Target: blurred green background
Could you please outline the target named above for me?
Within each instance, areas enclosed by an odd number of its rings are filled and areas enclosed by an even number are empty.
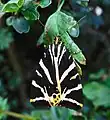
[[[0,13],[0,120],[17,120],[21,119],[28,120],[83,120],[110,120],[110,0],[90,0],[88,6],[89,7],[82,7],[75,3],[75,0],[65,0],[65,5],[64,3],[63,9],[67,14],[71,14],[77,20],[81,19],[80,24],[80,36],[75,40],[76,44],[80,47],[87,59],[87,66],[81,66],[83,71],[82,81],[83,87],[84,108],[80,111],[76,111],[64,108],[53,107],[47,110],[42,110],[36,109],[30,104],[28,99],[29,91],[28,84],[32,77],[34,69],[36,65],[36,61],[38,61],[42,54],[42,45],[39,51],[36,45],[36,41],[41,34],[44,28],[39,21],[33,21],[35,22],[30,21],[31,28],[29,32],[27,33],[20,34],[13,29],[12,27],[8,27],[5,22],[6,18],[10,16],[10,14],[6,14]],[[50,15],[55,12],[57,4],[57,0],[53,0],[52,4],[46,8],[43,9],[39,8],[38,10],[40,13],[40,19],[44,25]],[[2,2],[6,2],[9,0],[5,0]]]

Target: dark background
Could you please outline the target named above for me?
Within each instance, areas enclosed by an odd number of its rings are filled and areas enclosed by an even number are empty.
[[[33,75],[33,72],[36,66],[36,64],[39,60],[42,55],[43,55],[43,51],[44,49],[42,45],[38,47],[37,48],[36,43],[44,28],[40,23],[39,21],[35,21],[31,23],[31,28],[28,34],[20,34],[16,32],[13,28],[9,27],[8,26],[9,31],[11,31],[13,35],[14,41],[10,43],[9,47],[8,48],[4,50],[0,50],[0,55],[4,58],[0,63],[0,96],[8,99],[8,104],[10,108],[9,110],[12,111],[19,113],[23,113],[31,115],[31,112],[36,110],[29,104],[28,100],[29,90],[29,85],[28,85]],[[103,84],[103,81],[107,81],[107,85],[110,90],[110,33],[110,4],[109,0],[90,0],[89,4],[89,8],[84,8],[76,4],[74,4],[74,0],[66,0],[65,4],[64,4],[63,8],[67,13],[71,13],[75,18],[77,20],[81,19],[85,15],[84,19],[81,20],[80,25],[80,35],[79,37],[75,39],[75,42],[80,48],[84,54],[87,60],[87,65],[85,66],[80,65],[82,68],[83,72],[82,81],[84,87],[87,83],[91,83],[93,81]],[[87,120],[109,120],[110,118],[110,113],[109,109],[110,105],[106,107],[102,105],[98,107],[94,105],[94,101],[90,100],[87,99],[87,96],[84,96],[84,100],[85,104],[83,111],[81,112],[86,116]],[[46,21],[51,14],[54,13],[57,7],[57,1],[53,0],[52,4],[48,7],[44,9],[39,8],[38,10],[40,13],[40,19],[45,26]],[[0,20],[0,24],[1,28],[7,28],[5,21],[5,19],[9,16],[8,14],[3,16]],[[103,10],[102,14],[98,16],[95,10],[96,10],[97,7],[101,7],[99,8]],[[15,120],[18,118],[9,117],[9,115],[6,119],[14,120],[15,118]],[[74,119],[76,120],[83,119],[83,117],[77,118],[76,116]],[[103,102],[104,100],[104,94],[102,94],[103,98]],[[92,8],[92,11],[87,9]]]

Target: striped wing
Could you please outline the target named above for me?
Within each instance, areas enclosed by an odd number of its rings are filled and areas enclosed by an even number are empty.
[[[49,45],[49,47],[45,49],[43,58],[41,58],[35,72],[35,76],[32,81],[31,84],[30,102],[36,107],[43,107],[58,106],[62,106],[77,110],[81,108],[83,106],[82,101],[82,86],[80,82],[80,76],[77,71],[75,63],[73,59],[70,55],[68,51],[62,43],[58,43],[60,44],[53,44]]]

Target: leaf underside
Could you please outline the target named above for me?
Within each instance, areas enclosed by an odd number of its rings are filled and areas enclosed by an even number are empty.
[[[86,60],[83,54],[79,48],[74,42],[70,36],[71,35],[73,37],[78,37],[79,35],[79,27],[77,22],[72,16],[66,15],[64,12],[58,11],[56,12],[49,17],[47,21],[45,26],[44,33],[43,33],[38,41],[38,45],[39,43],[41,44],[43,43],[48,46],[49,44],[53,43],[56,38],[56,37],[60,37],[59,38],[64,44],[69,51],[73,58],[77,60],[80,64],[84,64],[84,65],[86,64]]]

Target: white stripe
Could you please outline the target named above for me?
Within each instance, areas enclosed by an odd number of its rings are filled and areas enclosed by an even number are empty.
[[[44,71],[44,72],[46,75],[50,83],[53,84],[53,82],[52,81],[48,70],[44,64],[42,60],[41,58],[39,63],[42,68]]]
[[[30,99],[31,102],[35,102],[38,101],[43,100],[47,101],[47,99],[43,97],[37,97],[33,99]]]
[[[57,60],[58,62],[57,57],[54,57],[55,67],[56,76],[56,80],[59,80],[59,73],[58,64]]]
[[[56,76],[57,88],[60,92],[61,90],[61,88],[59,82],[60,84],[59,73],[58,60],[58,59],[60,55],[61,44],[58,45],[57,50],[57,56],[55,58],[55,45],[53,43],[52,48],[53,56],[54,60],[55,70]]]
[[[58,45],[57,53],[57,57],[54,56],[55,69],[56,75],[56,80],[60,81],[59,80],[59,72],[58,63],[58,59],[60,55],[61,43]]]
[[[46,53],[44,51],[44,58],[46,58]]]
[[[61,100],[64,101],[62,100],[66,101],[77,104],[78,105],[81,107],[84,105],[80,103],[75,100],[74,100],[70,98],[67,98],[65,97],[73,91],[76,91],[82,89],[82,85],[80,84],[78,84],[78,86],[74,88],[67,90],[67,92],[65,94],[64,91],[67,89],[65,88],[64,90],[62,94],[62,96]]]
[[[74,104],[74,103],[77,104],[77,105],[82,107],[83,105],[75,100],[74,100],[70,98],[65,98],[62,100],[70,102]]]
[[[45,92],[43,88],[39,85],[37,84],[35,80],[32,80],[32,85],[35,87],[40,89],[44,96],[45,96]]]
[[[71,70],[74,69],[75,65],[74,61],[69,67],[66,71],[65,69],[65,71],[61,77],[60,82],[61,83]]]
[[[57,60],[59,58],[61,49],[61,44],[62,44],[61,42],[58,46],[57,55]]]
[[[41,86],[37,84],[35,80],[32,80],[32,85],[35,87],[40,89],[44,96],[46,95],[46,94],[44,90]],[[45,89],[45,86],[44,87]]]
[[[76,78],[79,74],[78,73],[76,74],[70,78],[70,80],[75,79],[76,79]]]
[[[49,52],[51,57],[52,63],[53,65],[53,58],[51,48],[49,44]]]
[[[44,77],[38,72],[40,71],[36,70],[37,75],[41,77]]]
[[[78,84],[78,86],[74,88],[70,89],[67,90],[66,93],[63,94],[64,99],[66,96],[67,95],[71,93],[72,91],[76,91],[82,89],[82,85],[80,84]]]
[[[70,60],[71,56],[71,54],[69,57]]]
[[[32,84],[34,87],[42,89],[42,87],[38,85],[35,81],[36,80],[32,80]]]
[[[32,79],[32,85],[35,87],[40,89],[44,96],[44,98],[42,97],[36,97],[35,99],[31,99],[32,102],[36,102],[34,101],[39,100],[43,98],[43,100],[44,100],[48,101],[49,99],[48,100],[49,97],[46,91],[46,94],[44,90],[41,86],[39,86],[34,79],[33,81]],[[45,89],[45,86],[44,87]]]
[[[57,57],[55,57],[55,52],[54,47],[55,49],[54,43],[52,47],[52,48],[54,60],[55,69],[56,77],[57,85],[58,85],[59,78],[59,74],[58,63],[58,56],[59,52],[57,50]],[[59,90],[59,86],[56,87],[58,87]]]
[[[61,54],[59,60],[59,65],[60,65],[61,60],[63,56],[66,51],[66,50],[65,46],[64,46]]]
[[[66,86],[65,89],[63,91],[62,96],[64,97],[65,92],[67,88]]]

